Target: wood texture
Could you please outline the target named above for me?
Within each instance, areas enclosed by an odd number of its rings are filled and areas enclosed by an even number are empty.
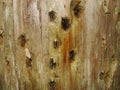
[[[120,0],[0,0],[0,90],[120,90]]]

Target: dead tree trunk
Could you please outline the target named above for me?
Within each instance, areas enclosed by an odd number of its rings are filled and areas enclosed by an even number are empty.
[[[120,0],[0,0],[0,90],[120,90]]]

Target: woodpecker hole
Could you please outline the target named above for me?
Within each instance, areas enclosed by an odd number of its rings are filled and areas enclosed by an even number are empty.
[[[115,54],[114,54],[110,57],[115,58]]]
[[[56,67],[56,63],[52,57],[50,60],[50,68],[52,69]]]
[[[101,73],[100,71],[99,78],[101,80],[103,80],[109,76],[109,71],[105,72],[106,71],[102,71]]]
[[[107,6],[107,2],[108,1],[104,0],[103,5],[106,6]]]
[[[78,19],[81,13],[84,9],[82,5],[81,4],[81,0],[76,1],[72,0],[70,6],[72,10],[74,15],[75,15]]]
[[[67,30],[70,26],[70,19],[67,17],[62,17],[61,24],[62,28],[65,30]]]
[[[71,50],[69,53],[69,58],[70,60],[74,60],[76,54],[74,50]]]
[[[56,18],[56,12],[55,11],[51,11],[48,13],[50,21],[54,21]]]
[[[8,57],[6,55],[5,58],[6,65],[10,65],[10,61],[6,58]]]
[[[74,10],[74,15],[77,17],[79,17],[81,12],[82,12],[83,8],[82,5],[81,7],[79,3],[77,3],[73,10]]]
[[[0,37],[4,38],[3,37],[4,32],[2,28],[1,27],[0,33]]]
[[[100,81],[101,80],[104,78],[105,72],[100,72],[99,77]]]
[[[26,38],[25,35],[22,34],[22,36],[21,34],[19,38],[18,36],[18,40],[21,47],[24,47],[26,42]]]
[[[3,42],[3,35],[0,34],[0,44],[4,43]]]
[[[32,67],[32,59],[27,57],[26,58],[26,67]]]
[[[49,84],[50,90],[55,90],[56,83],[54,82],[56,81],[50,81]]]
[[[55,49],[59,48],[59,47],[61,43],[61,41],[59,39],[55,39],[53,42],[53,46]]]
[[[6,64],[7,65],[11,64],[10,63],[7,59]]]

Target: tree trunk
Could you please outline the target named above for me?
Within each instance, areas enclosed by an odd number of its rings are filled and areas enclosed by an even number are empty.
[[[120,0],[0,0],[0,90],[120,90]]]

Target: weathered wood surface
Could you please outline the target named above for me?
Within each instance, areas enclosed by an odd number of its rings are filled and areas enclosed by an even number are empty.
[[[120,90],[120,0],[0,0],[0,90]]]

